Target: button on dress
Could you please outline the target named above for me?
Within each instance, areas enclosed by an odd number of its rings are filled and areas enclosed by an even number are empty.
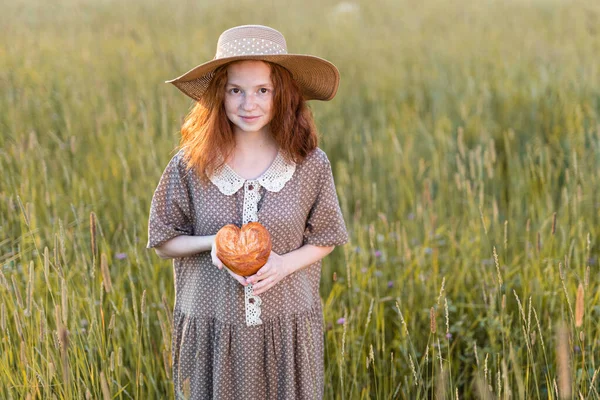
[[[173,380],[176,399],[184,399],[184,386],[192,399],[322,399],[324,386],[323,317],[319,288],[321,269],[320,261],[287,276],[248,306],[249,293],[224,270],[220,270],[212,264],[210,250],[187,257],[175,258],[173,262],[175,286],[172,341]],[[244,222],[257,221],[264,225],[271,234],[273,251],[282,255],[308,244],[323,246],[341,245],[347,242],[348,236],[336,193],[330,163],[325,153],[317,147],[299,164],[287,162],[280,152],[264,174],[253,180],[245,180],[225,165],[206,181],[200,180],[193,170],[187,170],[181,150],[170,160],[161,177],[152,199],[149,219],[147,248],[154,248],[179,235],[213,236],[223,225],[234,224],[241,227]],[[259,302],[260,321],[256,320],[252,309]]]

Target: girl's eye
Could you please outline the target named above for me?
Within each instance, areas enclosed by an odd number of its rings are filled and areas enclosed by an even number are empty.
[[[262,88],[258,90],[261,92],[259,93],[265,94],[269,92],[269,89],[267,88]]]
[[[231,90],[230,88],[230,93],[236,94],[240,92],[241,91],[237,88],[232,88]]]

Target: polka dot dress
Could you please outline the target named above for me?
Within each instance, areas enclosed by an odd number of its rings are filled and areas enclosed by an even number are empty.
[[[176,399],[184,399],[184,386],[192,399],[320,399],[323,395],[323,321],[319,287],[321,266],[319,262],[295,272],[261,295],[261,325],[247,326],[244,288],[225,271],[213,266],[209,251],[186,257],[174,259],[175,295],[172,342],[173,377]],[[322,150],[316,148],[292,173],[277,192],[264,186],[243,184],[235,193],[225,194],[211,181],[203,182],[191,171],[186,170],[182,151],[176,154],[166,167],[153,196],[149,219],[147,248],[153,248],[178,235],[213,236],[222,226],[232,223],[241,227],[248,185],[259,191],[256,217],[271,233],[273,252],[283,255],[307,244],[320,246],[341,245],[347,241],[347,233],[335,189],[330,163]],[[263,174],[277,180],[274,164]]]

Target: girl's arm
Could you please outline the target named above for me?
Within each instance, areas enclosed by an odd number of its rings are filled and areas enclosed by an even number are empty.
[[[202,252],[210,250],[213,264],[217,265],[220,269],[225,268],[230,275],[242,285],[247,285],[245,278],[234,273],[222,264],[222,263],[216,256],[214,244],[216,235],[204,236],[199,236],[179,235],[167,241],[161,245],[155,248],[156,253],[163,259],[186,257]]]
[[[186,257],[202,252],[211,250],[216,235],[206,236],[198,236],[180,235],[169,240],[154,249],[158,256],[164,259]]]
[[[320,260],[333,251],[335,246],[329,246],[325,247],[306,244],[306,245],[284,255],[279,255],[272,252],[267,262],[256,274],[246,278],[246,282],[253,283],[253,290],[255,295],[265,292],[286,276],[310,265]]]

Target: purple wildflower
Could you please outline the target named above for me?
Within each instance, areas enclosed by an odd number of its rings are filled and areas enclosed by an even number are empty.
[[[345,323],[345,319],[346,318],[342,317],[337,320],[337,324],[341,324],[340,325]]]
[[[380,257],[382,256],[382,252],[380,250],[376,250],[374,253],[375,257],[379,258]]]
[[[392,281],[388,281],[387,286],[388,288],[392,288],[394,284],[394,282]]]
[[[127,254],[125,253],[118,253],[114,256],[118,259],[121,260],[126,258],[127,256]]]
[[[448,332],[446,335],[445,335],[448,340],[452,339],[452,334]]]

